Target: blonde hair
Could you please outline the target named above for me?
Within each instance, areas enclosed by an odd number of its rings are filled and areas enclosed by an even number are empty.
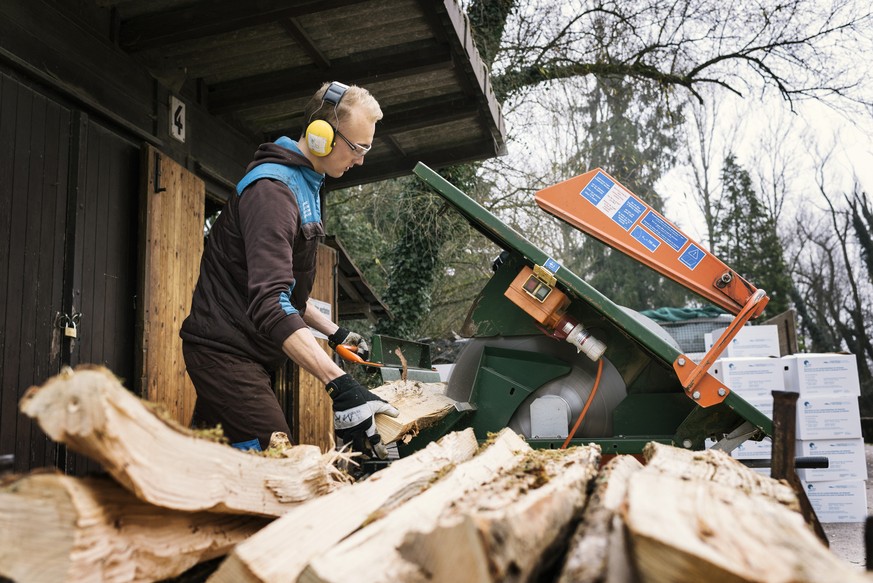
[[[331,83],[327,82],[322,85],[309,101],[304,110],[302,134],[304,135],[309,124],[316,120],[324,120],[331,124],[334,128],[338,128],[340,124],[349,118],[353,109],[363,112],[371,122],[375,123],[384,116],[377,101],[367,89],[354,85],[350,85],[343,95],[336,107],[329,103],[324,103],[323,98]]]

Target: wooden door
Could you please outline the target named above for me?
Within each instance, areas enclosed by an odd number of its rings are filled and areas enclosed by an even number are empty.
[[[53,324],[63,304],[64,247],[67,206],[71,111],[6,75],[0,73],[0,207],[4,210],[0,214],[0,455],[14,459],[13,470],[22,472],[31,468],[56,464],[57,446],[46,438],[36,425],[18,411],[18,403],[27,387],[41,382],[59,370],[63,340],[59,330]]]
[[[18,402],[28,386],[40,384],[67,364],[94,363],[106,366],[132,386],[133,372],[136,220],[136,201],[139,171],[139,147],[83,113],[19,79],[0,73],[0,207],[7,210],[0,214],[0,428],[0,456],[14,456],[14,470],[23,472],[41,466],[56,466],[70,474],[82,474],[98,467],[51,441],[30,420],[18,412]],[[63,315],[79,314],[76,339],[67,338],[58,326]]]
[[[203,250],[205,186],[202,180],[152,147],[145,146],[142,152],[144,169],[141,194],[141,281],[139,325],[141,332],[141,347],[139,351],[140,386],[143,397],[162,406],[180,423],[186,426],[190,424],[196,397],[193,385],[186,374],[179,333],[182,322],[189,312],[193,291],[198,277],[200,260]]]

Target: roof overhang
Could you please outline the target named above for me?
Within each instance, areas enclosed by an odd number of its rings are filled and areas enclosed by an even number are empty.
[[[490,158],[506,151],[503,121],[486,70],[475,48],[466,16],[454,0],[318,0],[312,1],[262,0],[254,3],[235,0],[180,0],[144,1],[110,0],[114,7],[118,44],[170,89],[195,94],[207,110],[258,141],[270,141],[282,135],[299,137],[305,102],[322,82],[335,80],[367,87],[381,103],[385,118],[378,124],[374,146],[364,165],[329,183],[327,188],[340,188],[407,174],[419,160],[435,167]],[[94,0],[104,6],[108,0]]]

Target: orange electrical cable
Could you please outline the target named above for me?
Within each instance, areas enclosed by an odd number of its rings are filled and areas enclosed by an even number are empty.
[[[579,428],[589,408],[598,389],[603,367],[603,360],[602,358],[598,360],[598,369],[593,387],[577,420],[560,449],[566,449],[569,443]]]

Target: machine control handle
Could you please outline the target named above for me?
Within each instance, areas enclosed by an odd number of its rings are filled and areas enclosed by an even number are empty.
[[[829,459],[825,456],[801,456],[795,458],[795,469],[827,469],[829,466]],[[748,467],[753,468],[765,468],[771,466],[771,459],[737,459],[742,463]]]

